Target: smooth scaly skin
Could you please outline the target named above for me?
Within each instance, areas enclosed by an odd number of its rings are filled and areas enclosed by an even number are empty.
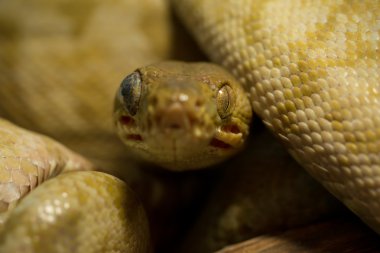
[[[246,148],[243,151],[229,161],[223,164],[224,172],[208,197],[202,212],[188,233],[182,247],[182,253],[205,252],[212,252],[234,243],[244,241],[268,233],[274,233],[296,227],[312,224],[331,215],[342,214],[341,210],[343,206],[315,180],[294,161],[283,146],[279,143],[271,133],[257,124],[253,124]]]
[[[23,252],[65,253],[70,252],[74,253],[117,252],[149,252],[149,236],[148,225],[144,210],[132,191],[120,180],[110,175],[98,172],[81,172],[66,173],[50,180],[32,192],[13,210],[11,216],[4,225],[3,232],[0,236],[0,252],[14,253]]]
[[[0,118],[0,181],[1,193],[0,197],[2,225],[0,231],[0,252],[8,253],[29,252],[59,253],[70,252],[149,252],[149,236],[148,225],[143,208],[131,190],[121,181],[112,176],[103,173],[90,171],[76,171],[95,169],[91,163],[49,138],[20,128]],[[59,173],[63,174],[55,177]]]
[[[248,134],[249,123],[252,115],[250,105],[244,91],[235,78],[224,69],[213,64],[205,63],[187,63],[171,61],[166,61],[139,68],[137,79],[141,80],[141,94],[133,94],[132,89],[128,92],[131,96],[122,95],[121,88],[116,93],[114,119],[120,137],[132,153],[139,157],[169,169],[174,170],[198,169],[220,163],[241,149]],[[230,87],[229,116],[223,117],[217,111],[224,106],[218,106],[218,95],[221,88],[226,86]],[[126,101],[135,100],[132,96],[139,97],[135,115],[131,115],[126,106]]]
[[[331,72],[340,70],[342,64],[344,65],[345,61],[337,61],[333,59],[334,55],[340,55],[343,48],[339,46],[334,49],[334,43],[341,43],[333,40],[339,32],[335,33],[330,33],[326,32],[320,33],[322,42],[321,44],[316,44],[313,46],[321,49],[311,53],[312,44],[316,40],[305,40],[303,45],[297,36],[305,37],[303,33],[307,30],[316,28],[312,23],[318,20],[314,12],[318,12],[317,16],[323,14],[324,11],[331,11],[329,18],[329,22],[333,21],[335,17],[339,19],[336,13],[340,11],[339,5],[337,9],[327,3],[326,4],[314,1],[309,3],[309,5],[303,4],[294,4],[290,1],[283,1],[271,2],[268,4],[274,7],[267,12],[266,5],[258,1],[254,2],[257,8],[251,8],[247,1],[230,1],[231,3],[238,6],[232,8],[223,6],[229,2],[225,1],[212,2],[209,8],[204,8],[205,12],[204,17],[210,20],[208,30],[203,30],[205,26],[193,26],[202,30],[202,35],[205,39],[210,38],[215,41],[217,45],[214,42],[204,46],[214,47],[217,49],[209,49],[210,54],[212,54],[214,59],[222,62],[232,70],[236,76],[239,76],[241,80],[246,86],[250,86],[257,81],[257,86],[253,90],[257,96],[261,96],[261,101],[257,100],[261,104],[256,104],[255,109],[258,113],[260,110],[260,106],[276,99],[282,99],[277,95],[283,94],[287,96],[294,93],[296,95],[305,89],[310,86],[305,86],[301,87],[300,84],[306,85],[305,78],[309,76],[302,75],[297,71],[299,70],[305,73],[304,67],[311,66],[314,71],[318,72],[315,67],[316,63],[321,64],[322,78],[325,82],[321,82],[328,88],[326,92],[334,94],[334,91],[331,91],[331,82],[335,79],[340,79],[335,76]],[[264,118],[266,123],[277,129],[281,134],[281,130],[284,137],[289,138],[290,133],[285,130],[290,131],[297,132],[299,128],[296,123],[299,122],[291,115],[295,115],[290,111],[287,116],[286,111],[280,115],[286,116],[280,116],[276,114],[277,106],[263,108],[259,114]],[[359,76],[366,73],[370,73],[363,83],[361,80],[360,85],[369,83],[373,80],[378,81],[378,69],[376,61],[376,56],[374,56],[374,50],[365,51],[368,47],[360,45],[356,48],[361,49],[360,55],[368,54],[366,60],[358,60],[351,56],[351,65],[363,66],[361,70],[356,73],[351,71],[351,73]],[[325,181],[328,188],[342,188],[341,193],[347,192],[353,194],[352,191],[344,189],[347,188],[340,183],[348,178],[346,177],[338,178],[338,180],[329,177],[328,173],[339,175],[340,171],[336,166],[327,166],[326,155],[322,156],[318,154],[318,161],[323,162],[324,168],[329,167],[329,172],[324,171],[320,177],[327,176],[330,180],[338,183],[329,183]],[[239,17],[240,13],[247,15],[247,19],[241,24],[234,25],[234,20],[230,15],[222,22],[230,23],[230,26],[223,27],[212,24],[215,16],[229,15],[230,13],[235,14]],[[310,55],[316,56],[321,53],[328,53],[323,59],[310,64],[305,52],[311,51]],[[275,85],[281,85],[281,81],[284,80],[285,84],[291,86],[283,86],[288,88],[292,92],[283,91],[284,88],[278,89],[280,93],[273,92],[273,86],[270,74],[274,75],[273,80]],[[339,135],[327,131],[327,139],[329,143],[319,145],[325,148],[326,145],[330,149],[335,145],[329,140],[334,140],[335,136],[339,139]],[[286,108],[297,108],[301,105],[297,101],[303,100],[299,97],[289,101]],[[363,191],[369,195],[368,186],[369,179],[365,180],[359,179],[359,181],[351,184],[361,183]],[[283,17],[283,21],[287,24],[281,27],[272,26],[278,17]],[[324,108],[334,104],[327,97],[326,103],[323,106],[322,114],[325,115],[328,109]],[[357,166],[345,171],[360,174],[365,173]],[[367,102],[366,99],[360,99],[355,95],[352,99],[348,99],[349,102],[361,102]],[[376,209],[368,208],[364,205],[363,208],[355,208],[365,213],[371,211],[376,212]],[[257,22],[250,27],[247,27],[249,36],[245,36],[246,32],[241,28],[252,22]],[[294,143],[294,153],[300,153],[303,148]],[[367,22],[360,21],[359,28],[361,29],[369,27]],[[351,9],[363,14],[358,18],[361,19],[363,15],[367,15],[364,11],[356,7]],[[375,6],[367,8],[375,15],[378,13]],[[366,143],[358,143],[359,151],[366,148]],[[328,122],[319,124],[321,126],[332,126],[332,122],[327,119]],[[274,125],[277,119],[284,119],[280,126]],[[366,61],[373,65],[372,70],[376,69],[370,74],[371,67],[367,67]],[[272,69],[279,69],[281,75],[284,75],[284,79],[278,78],[278,71]],[[348,15],[349,20],[355,20],[358,16],[352,15]],[[359,131],[357,135],[349,131],[348,134],[352,133],[353,137],[364,135]],[[338,26],[338,30],[350,26],[346,24]],[[359,160],[365,160],[368,156],[364,154],[360,156]],[[193,14],[192,9],[188,8],[186,11],[187,14]],[[327,40],[332,38],[332,42],[326,44],[323,40]],[[215,33],[206,32],[215,29],[220,29]],[[289,38],[295,42],[293,44],[289,43]],[[185,10],[188,7],[182,1]],[[376,117],[371,117],[369,118],[376,121]],[[253,33],[253,29],[257,29],[257,33]],[[368,167],[367,171],[375,171]],[[220,42],[214,38],[220,37]],[[331,159],[334,164],[334,154]],[[290,76],[290,73],[294,75],[295,79]],[[376,185],[376,181],[373,180],[372,184]],[[353,142],[354,146],[350,147],[355,147],[357,142]],[[313,35],[313,33],[308,33],[307,36]],[[308,135],[303,135],[306,140]],[[244,10],[250,10],[245,14]],[[293,32],[289,32],[289,29],[293,29]],[[301,112],[305,109],[301,106]],[[339,4],[339,2],[335,2],[332,4]],[[327,55],[329,58],[328,62],[326,59]],[[309,75],[316,77],[313,73]],[[355,41],[351,46],[356,45]],[[246,46],[247,42],[251,47]],[[307,62],[306,66],[302,61]],[[308,18],[310,22],[305,22]],[[351,24],[351,28],[356,29]],[[267,31],[274,30],[273,33]],[[367,41],[357,41],[362,43]],[[280,53],[284,57],[279,57]],[[24,61],[26,65],[29,61]],[[368,126],[367,121],[364,126]],[[372,206],[377,206],[374,202]],[[372,17],[373,22],[376,18]],[[338,97],[336,94],[332,97]],[[348,196],[346,193],[342,196]],[[334,115],[331,113],[330,118]],[[292,124],[295,129],[291,128]],[[366,199],[365,193],[363,198]],[[327,74],[329,78],[325,78]],[[274,39],[271,42],[270,38]],[[336,63],[336,68],[333,67]],[[273,119],[268,119],[273,116]],[[310,147],[310,144],[305,146]],[[372,3],[378,4],[374,1]],[[292,22],[291,24],[285,22]],[[309,160],[313,162],[316,160]],[[210,33],[212,37],[209,37]],[[296,49],[302,49],[299,51]],[[280,105],[278,108],[282,108]],[[334,191],[338,194],[338,191]],[[291,106],[293,103],[294,107]]]
[[[214,61],[221,64],[231,71],[245,87],[249,94],[254,111],[261,117],[268,128],[272,130],[287,147],[292,156],[329,190],[376,231],[380,234],[380,130],[379,97],[380,63],[379,38],[380,2],[371,0],[363,1],[322,1],[274,0],[270,1],[248,0],[173,0],[179,13],[193,32],[200,44]]]
[[[70,151],[60,144],[44,136],[36,134],[18,127],[7,121],[0,118],[0,193],[0,214],[3,215],[17,203],[17,201],[44,181],[62,172],[74,170],[87,170],[94,169],[92,164],[80,156]]]

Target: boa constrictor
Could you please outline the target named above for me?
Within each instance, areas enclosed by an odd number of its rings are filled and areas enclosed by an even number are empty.
[[[332,193],[376,231],[380,232],[380,65],[380,26],[379,3],[371,1],[258,1],[174,0],[179,14],[213,61],[222,65],[234,75],[244,87],[255,113],[259,115],[265,124],[285,145],[294,158]],[[188,66],[188,73],[182,64],[168,63],[139,69],[133,81],[127,76],[121,88],[121,98],[117,105],[116,120],[121,138],[135,149],[140,149],[140,155],[172,169],[202,167],[206,163],[199,160],[208,159],[210,164],[215,162],[218,151],[205,149],[202,145],[215,146],[215,139],[225,147],[231,145],[231,134],[244,139],[247,129],[246,124],[250,116],[247,112],[247,105],[233,82],[222,75],[218,78],[212,78],[214,69],[203,64],[197,67]],[[219,112],[219,97],[224,84],[236,93],[236,108],[238,116],[231,114],[227,121],[220,112],[218,117],[197,119],[197,113],[185,108],[194,101],[182,101],[174,89],[156,88],[154,84],[157,80],[168,84],[167,72],[173,75],[179,87],[188,74],[205,85],[217,87],[208,98],[214,100],[218,108],[213,110]],[[188,122],[194,121],[193,126],[196,130],[200,122],[207,125],[209,121],[220,121],[210,128],[200,128],[210,136],[206,145],[199,136],[198,143],[194,143],[197,136],[193,133],[191,141],[186,140],[186,135],[174,137],[185,142],[182,146],[165,137],[165,129],[174,131],[178,128],[186,128],[185,120],[178,116],[179,112],[188,114]],[[159,92],[164,105],[157,104],[154,112],[150,99]],[[132,133],[128,126],[131,122],[141,130],[131,135],[138,138],[127,139]],[[197,74],[203,74],[200,69],[210,69],[209,77],[197,78]],[[131,102],[134,111],[140,105],[142,111],[147,111],[142,116],[135,112],[131,113]],[[174,113],[171,107],[176,103],[185,105]],[[156,115],[164,112],[160,107],[168,108],[165,112],[168,116],[162,119]],[[132,103],[136,96],[147,101]],[[196,147],[192,151],[193,158],[187,154],[189,147]],[[123,124],[122,118],[129,117],[128,124]],[[153,130],[163,127],[161,134]],[[190,93],[183,91],[187,97],[192,97]],[[145,89],[153,94],[143,94]],[[197,93],[193,97],[202,97]],[[142,88],[140,82],[146,83]],[[148,116],[154,120],[147,120]]]
[[[243,85],[247,92],[254,111],[288,148],[293,157],[328,189],[376,231],[380,233],[380,202],[379,197],[380,179],[380,156],[380,117],[377,112],[379,105],[379,54],[380,4],[375,1],[281,1],[277,0],[267,1],[241,0],[237,1],[193,0],[173,0],[178,12],[212,60],[226,67]],[[136,251],[143,252],[147,250],[146,229],[131,229],[135,232],[139,230],[144,246],[137,246]],[[145,223],[140,210],[135,214],[127,217],[139,217],[135,227]],[[5,252],[17,252],[26,248],[1,248]],[[15,229],[16,235],[30,233],[22,227]],[[94,178],[94,182],[84,181],[89,185],[99,184],[103,181]],[[5,241],[12,243],[12,234],[6,232]],[[27,168],[38,173],[42,173],[33,164]],[[125,196],[116,196],[116,203],[124,202]],[[16,174],[12,178],[22,181],[24,176]],[[4,145],[13,145],[12,141],[5,140]],[[12,227],[15,223],[8,221],[5,226]],[[13,129],[8,123],[4,123],[6,129]],[[106,190],[119,192],[110,186]],[[20,160],[13,164],[19,169]],[[59,178],[66,183],[66,175]],[[53,180],[45,184],[47,187],[53,184]],[[36,190],[34,195],[45,195]],[[37,241],[30,240],[28,246]],[[41,211],[49,213],[49,209]],[[9,157],[9,153],[2,156]]]
[[[243,0],[239,1],[195,0],[174,0],[177,10],[202,47],[212,60],[226,67],[245,87],[254,110],[273,133],[287,146],[290,153],[304,168],[373,229],[380,234],[380,30],[380,2],[368,0],[362,1],[319,1],[277,0],[265,1]]]

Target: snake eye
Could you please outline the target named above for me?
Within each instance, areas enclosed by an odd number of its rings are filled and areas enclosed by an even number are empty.
[[[232,112],[234,107],[234,99],[235,99],[233,90],[232,89],[229,85],[223,85],[218,91],[216,100],[217,104],[217,109],[218,113],[222,119],[226,118],[231,115]]]
[[[119,92],[122,99],[124,103],[124,105],[132,117],[133,116],[134,116],[137,112],[142,91],[142,83],[140,74],[137,72],[133,72],[133,73],[129,75],[122,81]]]

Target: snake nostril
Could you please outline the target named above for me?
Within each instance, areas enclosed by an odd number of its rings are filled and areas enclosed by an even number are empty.
[[[153,96],[150,100],[150,104],[154,107],[156,107],[158,103],[158,100],[156,96]]]
[[[195,102],[195,107],[199,108],[199,107],[203,106],[203,101],[199,99],[198,98]]]
[[[203,123],[198,121],[197,120],[196,116],[192,115],[194,114],[190,114],[188,115],[188,119],[190,126],[191,126],[195,125],[197,122],[199,123]]]

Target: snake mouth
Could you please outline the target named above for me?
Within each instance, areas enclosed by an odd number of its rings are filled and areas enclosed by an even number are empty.
[[[223,126],[218,130],[216,134],[211,140],[209,144],[212,147],[220,149],[227,150],[235,148],[239,146],[242,141],[242,133],[239,127],[235,124],[228,124],[224,126]]]
[[[141,135],[137,134],[129,134],[127,136],[126,134],[126,138],[129,140],[134,141],[143,141],[143,139]]]
[[[210,142],[210,146],[220,149],[229,149],[233,147],[231,145],[216,138],[212,138]]]

